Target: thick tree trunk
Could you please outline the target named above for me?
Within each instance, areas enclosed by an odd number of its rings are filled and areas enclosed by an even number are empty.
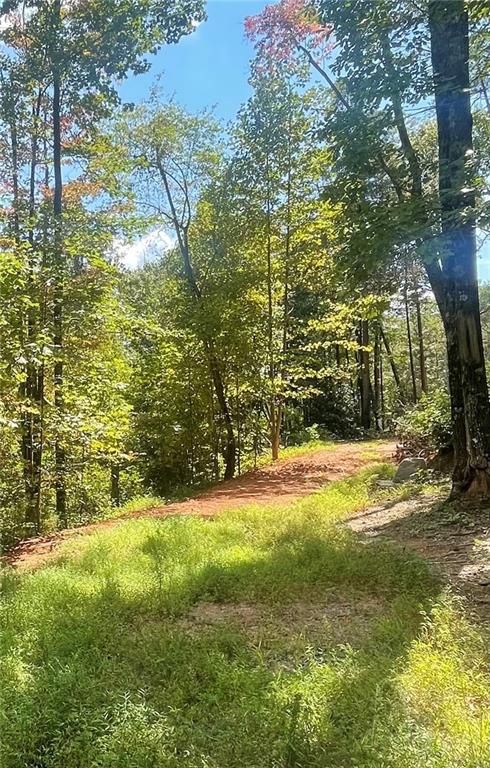
[[[470,99],[468,18],[464,0],[431,0],[429,7],[432,64],[434,75],[439,154],[439,191],[441,211],[441,249],[444,322],[448,347],[454,350],[459,362],[463,398],[466,435],[467,465],[462,489],[485,495],[490,492],[490,413],[481,328],[476,260],[475,194],[470,167],[473,155],[471,106]]]

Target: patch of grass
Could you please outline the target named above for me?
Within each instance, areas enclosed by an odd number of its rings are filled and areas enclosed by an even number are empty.
[[[280,459],[292,458],[298,456],[318,451],[319,450],[332,450],[339,446],[339,442],[320,440],[312,440],[297,446],[291,446],[280,449]]]
[[[162,506],[166,504],[166,500],[161,497],[147,496],[140,496],[132,499],[119,507],[113,507],[106,517],[110,518],[121,517],[135,513],[146,511],[156,507]]]
[[[279,453],[279,460],[296,457],[321,450],[332,450],[339,446],[339,441],[312,440],[296,446],[282,447]],[[272,459],[270,450],[259,455],[256,460],[249,456],[242,459],[242,472],[245,472],[272,464]]]
[[[99,534],[65,543],[56,563],[33,574],[3,574],[0,624],[0,750],[2,768],[235,768],[243,765],[252,768],[427,768],[476,768],[489,763],[490,697],[485,642],[464,616],[464,607],[445,593],[424,562],[392,546],[358,538],[340,523],[343,518],[397,492],[377,489],[375,479],[392,471],[379,465],[326,488],[285,509],[253,507],[223,513],[213,521],[191,518],[129,520]],[[245,630],[227,609],[222,620],[188,629],[190,610],[203,604],[230,607],[254,603],[275,617],[274,636]],[[277,622],[304,602],[317,608],[314,629],[306,622],[291,644],[287,623],[282,634]],[[354,643],[345,642],[356,605],[361,616],[363,604],[369,605],[369,621]],[[338,616],[334,634],[327,626]],[[329,621],[320,619],[327,605]]]

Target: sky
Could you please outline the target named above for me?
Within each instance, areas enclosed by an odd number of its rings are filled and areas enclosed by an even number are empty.
[[[129,79],[119,90],[124,100],[136,102],[146,97],[157,77],[162,76],[161,85],[165,93],[173,95],[180,104],[193,112],[214,105],[216,115],[226,122],[234,118],[240,105],[245,102],[250,94],[248,82],[250,61],[253,56],[253,48],[244,36],[244,19],[261,11],[272,0],[208,0],[206,8],[208,19],[190,35],[181,39],[177,44],[165,47],[151,59],[152,67],[148,73]]]
[[[152,88],[158,82],[164,93],[192,112],[212,107],[216,116],[226,124],[233,120],[240,106],[246,102],[252,91],[248,84],[250,60],[254,57],[253,47],[244,36],[244,21],[246,17],[260,12],[270,0],[208,0],[206,10],[208,18],[192,34],[181,39],[177,44],[164,47],[155,55],[150,58],[151,68],[147,73],[129,78],[118,88],[123,101],[136,103],[148,97]],[[157,257],[159,252],[173,240],[160,230],[155,230],[131,245],[118,245],[119,256],[127,268],[134,269]]]
[[[254,54],[252,45],[246,40],[244,33],[244,21],[246,17],[260,12],[265,6],[276,0],[208,0],[206,8],[208,18],[190,35],[181,39],[177,44],[165,47],[150,59],[151,65],[150,71],[142,75],[130,77],[119,89],[122,99],[127,102],[138,102],[146,98],[158,79],[164,93],[192,112],[212,107],[216,116],[226,123],[233,120],[239,108],[248,98],[251,92],[248,82],[250,61]],[[155,256],[165,243],[172,241],[160,232],[154,232],[131,246],[125,246],[121,255],[125,264],[133,269]],[[480,250],[478,266],[481,279],[490,280],[490,239]]]

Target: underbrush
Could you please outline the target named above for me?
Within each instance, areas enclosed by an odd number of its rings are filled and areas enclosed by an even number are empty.
[[[252,507],[224,513],[213,521],[191,518],[130,520],[96,535],[65,543],[55,564],[31,574],[3,573],[0,646],[0,751],[2,768],[181,768],[264,768],[311,767],[476,768],[489,763],[490,695],[485,642],[464,616],[464,606],[447,594],[422,561],[390,545],[360,539],[338,522],[376,501],[400,498],[401,490],[379,491],[374,480],[393,471],[383,464],[331,485],[287,508]],[[277,621],[273,637],[255,620],[254,606]],[[214,621],[191,619],[198,607],[213,606]],[[305,604],[316,622],[294,620]]]

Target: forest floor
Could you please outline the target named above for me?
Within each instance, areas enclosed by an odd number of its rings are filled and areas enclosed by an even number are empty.
[[[263,506],[277,505],[282,506],[310,494],[327,483],[353,474],[363,467],[378,461],[387,461],[393,456],[396,446],[392,441],[358,441],[354,442],[332,444],[325,448],[301,452],[297,454],[251,471],[233,479],[216,484],[209,489],[190,498],[136,511],[75,528],[71,528],[48,535],[32,538],[21,542],[5,556],[4,561],[9,565],[21,568],[36,568],[48,561],[60,544],[72,538],[87,535],[118,524],[126,518],[188,516],[213,517],[223,511],[255,504]]]
[[[0,747],[3,768],[33,765],[54,768],[273,768],[339,768],[346,765],[367,768],[483,768],[490,765],[490,656],[489,652],[490,516],[487,510],[445,504],[443,487],[417,482],[385,489],[377,481],[393,477],[392,443],[348,443],[291,457],[186,500],[67,533],[63,537],[30,543],[0,575]]]
[[[395,503],[385,503],[369,509],[348,519],[347,524],[351,530],[370,539],[397,545],[422,557],[441,578],[450,585],[453,591],[465,597],[470,607],[476,611],[483,620],[490,621],[490,505],[480,506],[458,502],[446,503],[447,489],[428,497],[414,498]]]

